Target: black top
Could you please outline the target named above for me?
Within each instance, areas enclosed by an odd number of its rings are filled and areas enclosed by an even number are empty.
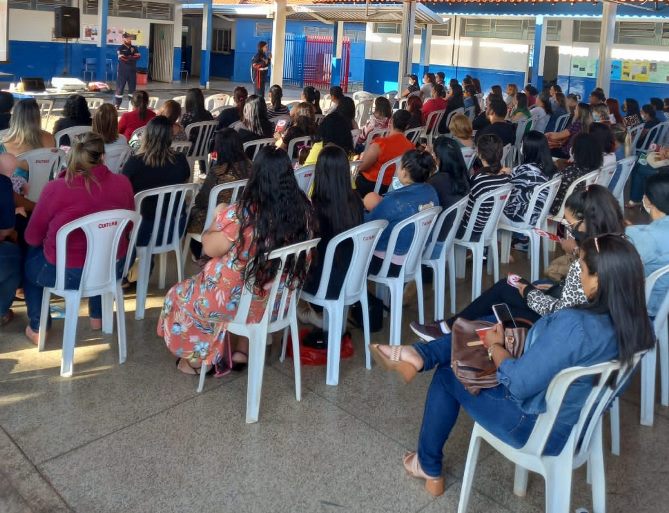
[[[453,182],[450,175],[445,172],[437,172],[428,179],[427,183],[433,186],[435,189],[439,198],[439,203],[443,210],[447,210],[464,196],[452,193],[452,186]],[[439,240],[443,241],[452,225],[456,215],[453,212],[445,221],[439,236]]]
[[[490,125],[490,123],[485,112],[481,112],[478,116],[476,116],[472,123],[473,129],[473,130],[477,131],[481,130],[489,125]]]
[[[0,230],[5,230],[14,228],[15,220],[15,209],[12,183],[11,179],[3,175],[0,175]]]
[[[229,107],[221,111],[217,119],[218,123],[217,129],[221,129],[229,127],[232,124],[240,120],[239,113],[237,107]]]
[[[502,122],[496,122],[476,132],[475,141],[481,136],[487,134],[494,134],[500,137],[504,145],[515,143],[516,129],[512,123],[506,121]]]
[[[185,129],[189,125],[196,122],[211,121],[213,120],[213,116],[209,111],[205,110],[200,115],[196,116],[191,113],[185,112],[181,117],[179,124]]]
[[[11,113],[0,113],[0,130],[4,130],[9,128],[9,126],[11,118]]]
[[[137,59],[131,57],[136,54],[140,52],[137,47],[133,45],[127,46],[124,43],[117,48],[117,54],[119,66],[125,66],[132,69],[136,68]],[[122,56],[128,57],[128,61],[120,59],[121,55]]]
[[[190,167],[185,155],[181,153],[177,153],[174,162],[168,162],[165,166],[159,167],[152,167],[145,164],[140,156],[131,156],[123,167],[122,173],[128,177],[135,193],[154,188],[170,185],[186,183],[190,177]],[[156,198],[150,198],[142,203],[141,216],[154,220],[156,213]]]

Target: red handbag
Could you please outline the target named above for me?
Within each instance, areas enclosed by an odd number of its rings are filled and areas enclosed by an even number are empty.
[[[325,340],[322,347],[313,347],[313,345],[306,345],[302,342],[312,333],[312,328],[303,328],[299,330],[300,346],[300,361],[302,365],[313,366],[325,366],[327,363],[327,341]],[[343,359],[352,357],[354,352],[351,335],[347,332],[342,336],[340,358]],[[290,334],[287,343],[287,349],[286,353],[288,357],[293,358],[292,345]]]

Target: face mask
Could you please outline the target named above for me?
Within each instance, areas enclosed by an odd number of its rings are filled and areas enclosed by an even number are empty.
[[[391,186],[392,190],[397,190],[405,186],[403,185],[397,176],[394,176],[392,181]]]
[[[580,245],[581,242],[586,238],[586,234],[585,233],[573,228],[569,228],[568,230],[573,239],[577,242],[576,243]]]

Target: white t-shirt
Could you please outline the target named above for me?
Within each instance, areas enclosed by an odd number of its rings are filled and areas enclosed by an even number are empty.
[[[128,143],[125,136],[121,134],[119,134],[117,139],[114,142],[105,144],[105,152],[109,152],[108,151],[114,148],[118,148],[120,146],[126,146],[129,144]]]

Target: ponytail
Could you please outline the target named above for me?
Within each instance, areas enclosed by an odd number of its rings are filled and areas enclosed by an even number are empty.
[[[90,192],[90,183],[93,182],[97,183],[94,177],[90,172],[92,168],[102,163],[102,158],[105,152],[105,148],[104,141],[101,135],[93,132],[89,132],[78,138],[73,138],[71,145],[65,177],[66,181],[70,186],[76,176],[83,176],[86,189]]]
[[[496,175],[501,171],[502,167],[501,161],[503,156],[503,142],[496,134],[486,134],[481,136],[480,136],[476,144],[477,153],[480,159],[485,161],[488,165],[481,170],[483,172]]]
[[[142,90],[137,90],[133,95],[131,102],[135,110],[139,110],[139,118],[145,121],[147,113],[149,100],[148,93]]]

